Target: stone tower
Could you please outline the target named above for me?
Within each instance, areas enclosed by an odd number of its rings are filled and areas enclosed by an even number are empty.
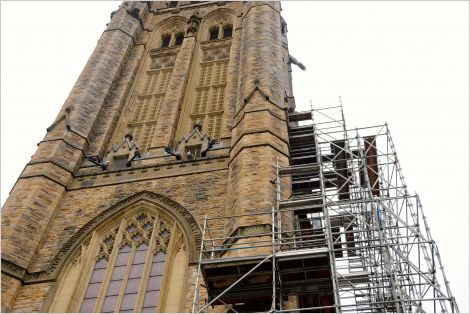
[[[276,203],[275,164],[288,165],[288,138],[286,112],[294,107],[285,24],[281,16],[279,2],[208,2],[186,1],[154,2],[123,2],[111,16],[111,20],[59,113],[30,161],[23,170],[2,210],[2,310],[28,312],[128,311],[147,312],[189,312],[192,306],[201,236],[201,225],[206,214],[212,217],[229,217],[219,227],[220,236],[230,237],[270,228],[271,219],[257,219],[243,215],[270,210]],[[233,258],[245,254],[233,252]]]

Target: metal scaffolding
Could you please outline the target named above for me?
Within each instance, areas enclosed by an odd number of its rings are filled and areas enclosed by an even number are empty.
[[[459,312],[458,307],[449,287],[436,243],[432,239],[418,195],[409,195],[388,127],[384,125],[349,130],[346,126],[342,106],[288,113],[290,165],[285,167],[274,165],[276,192],[275,206],[263,212],[233,217],[205,217],[192,312],[204,312],[215,306],[215,311],[245,312]],[[247,216],[271,223],[228,236],[224,233],[226,220]],[[201,276],[205,284],[199,282]]]

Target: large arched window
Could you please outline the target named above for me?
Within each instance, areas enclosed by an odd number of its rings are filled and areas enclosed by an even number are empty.
[[[60,278],[57,293],[53,300],[50,311],[58,312],[100,312],[104,313],[119,312],[182,312],[181,301],[184,291],[188,257],[183,229],[178,221],[167,212],[145,204],[126,210],[113,220],[103,223],[82,245]]]

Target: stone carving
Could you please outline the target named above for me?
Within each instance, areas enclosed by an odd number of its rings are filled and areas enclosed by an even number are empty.
[[[201,18],[199,17],[199,13],[198,11],[194,11],[187,23],[188,25],[187,30],[187,34],[190,35],[196,35],[201,21]]]
[[[137,158],[141,158],[141,155],[139,149],[136,144],[133,140],[133,136],[130,134],[126,134],[124,139],[118,146],[114,145],[108,153],[106,159],[106,164],[110,166],[112,170],[117,170],[121,169],[125,167],[130,167],[133,160]]]
[[[151,70],[155,70],[165,68],[169,68],[174,66],[176,59],[176,54],[172,54],[174,55],[169,55],[157,57],[152,57],[151,67],[150,68]]]
[[[306,69],[306,67],[299,61],[294,57],[293,56],[289,54],[288,64],[294,64],[298,66],[299,68],[305,71]]]
[[[137,8],[135,8],[133,9],[129,11],[128,10],[128,14],[137,19],[140,19],[139,13],[140,15],[140,10]]]
[[[231,45],[226,45],[228,46],[219,47],[211,49],[204,50],[203,53],[202,61],[206,62],[208,61],[212,61],[222,59],[226,59],[230,57],[230,51]]]
[[[124,230],[122,240],[120,244],[121,247],[128,245],[129,246],[138,246],[144,243],[148,245],[149,244],[152,231],[155,220],[155,216],[149,216],[148,214],[141,212],[129,220]]]
[[[68,107],[64,109],[64,114],[54,121],[53,124],[46,129],[48,133],[49,132],[51,131],[63,120],[65,120],[65,125],[67,130],[70,131],[71,131],[71,127],[69,117],[70,111],[71,113],[71,109],[72,108]]]
[[[115,243],[117,231],[118,231],[118,227],[112,231],[106,236],[104,238],[102,242],[101,240],[100,246],[100,250],[98,255],[96,258],[97,261],[103,258],[107,260],[109,260],[110,255]]]
[[[167,253],[167,250],[171,235],[171,232],[169,226],[163,221],[161,221],[159,227],[158,232],[155,236],[156,241],[156,245],[154,249],[153,254],[155,254],[159,252],[162,252]]]
[[[264,98],[269,101],[270,98],[268,94],[266,93],[261,89],[259,80],[255,80],[255,86],[250,94],[243,100],[245,104],[254,96],[255,92],[259,91]]]
[[[201,125],[196,124],[191,132],[187,136],[183,136],[176,146],[176,150],[169,147],[165,147],[165,152],[176,157],[177,160],[183,160],[188,161],[197,159],[201,157],[205,157],[208,150],[213,146],[214,142],[210,138],[207,133],[201,134]]]

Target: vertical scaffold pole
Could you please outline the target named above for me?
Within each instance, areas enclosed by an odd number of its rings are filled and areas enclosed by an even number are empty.
[[[276,205],[276,209],[275,207],[277,217],[277,221],[278,239],[279,245],[282,245],[282,236],[280,232],[279,232],[281,229],[282,219],[281,215],[279,211],[279,206],[281,198],[281,185],[279,173],[279,160],[277,156],[276,158]]]
[[[276,204],[272,208],[272,269],[272,300],[271,313],[276,311],[275,305],[276,307],[276,262],[275,258],[276,252],[275,242],[277,237],[279,248],[281,244],[279,242],[281,238],[281,223],[282,225],[281,216],[279,210],[279,206],[281,198],[281,185],[279,173],[279,159],[280,158],[276,157],[276,177],[275,181],[276,185]],[[276,217],[277,219],[277,232],[276,229]]]
[[[319,145],[318,136],[318,132],[315,124],[314,117],[313,113],[314,111],[311,104],[312,117],[312,121],[314,134],[314,139],[316,148],[317,160],[320,178],[320,183],[322,199],[322,207],[325,220],[326,224],[326,233],[329,258],[330,259],[331,275],[336,312],[342,312],[341,307],[339,295],[339,288],[337,284],[337,275],[335,259],[331,225],[328,210],[326,197],[324,177],[323,174],[321,150]]]
[[[415,195],[417,200],[417,205],[418,209],[421,213],[423,221],[427,235],[427,238],[431,241],[431,245],[435,248],[435,253],[444,283],[447,293],[451,307],[452,312],[460,313],[459,308],[456,302],[456,300],[451,291],[450,287],[449,282],[445,273],[443,264],[442,263],[439,251],[437,246],[431,235],[429,225],[428,227],[427,219],[424,213],[421,201],[419,197],[415,191]]]
[[[368,166],[363,152],[361,148],[359,133],[358,129],[356,127],[356,139],[358,144],[361,161],[364,171],[364,179],[366,183],[366,187],[368,196],[374,202],[371,202],[371,212],[373,219],[373,226],[377,229],[382,255],[384,262],[385,269],[390,280],[391,292],[395,305],[396,312],[405,312],[405,306],[403,300],[402,292],[397,280],[396,275],[392,269],[392,257],[390,253],[389,243],[386,239],[386,235],[383,230],[385,229],[381,225],[378,214],[380,201],[372,194],[372,186],[369,179]]]
[[[275,312],[276,310],[275,305],[276,307],[276,276],[275,251],[275,236],[276,232],[275,227],[275,208],[273,205],[272,210],[272,300],[271,311],[269,312]]]
[[[193,302],[192,307],[192,313],[196,313],[196,303],[198,304],[197,306],[198,308],[197,313],[199,310],[199,279],[201,270],[202,258],[203,257],[204,241],[205,233],[207,225],[207,214],[206,214],[204,219],[204,223],[202,231],[201,240],[200,252],[199,257],[197,272],[196,277],[195,290]]]

